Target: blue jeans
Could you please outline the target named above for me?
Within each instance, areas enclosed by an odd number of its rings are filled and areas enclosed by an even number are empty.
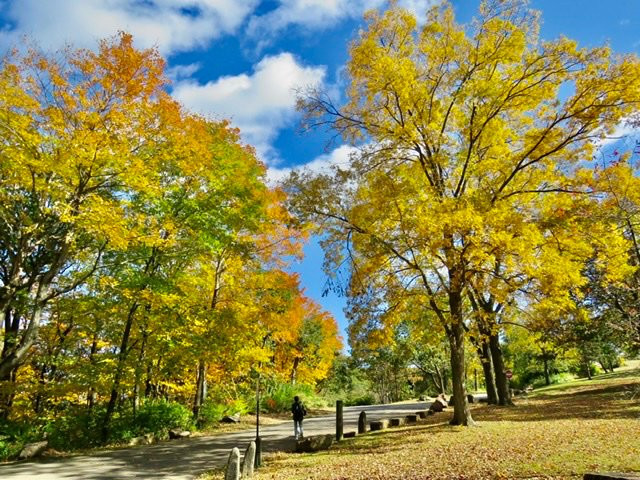
[[[303,438],[303,433],[302,420],[295,420],[294,418],[294,434],[296,439],[301,438]]]

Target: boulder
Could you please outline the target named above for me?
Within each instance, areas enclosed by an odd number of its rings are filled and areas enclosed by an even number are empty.
[[[408,424],[416,424],[418,416],[414,414],[409,414],[405,416],[405,422]]]
[[[447,401],[445,396],[441,394],[434,401],[431,405],[430,404],[429,410],[435,413],[443,411],[447,406]]]
[[[242,465],[242,478],[245,479],[252,477],[254,472],[254,468],[256,451],[256,443],[253,441],[251,441],[248,446],[245,452]]]
[[[191,436],[191,432],[189,431],[178,429],[171,429],[173,430],[169,430],[168,435],[169,433],[169,439],[176,439],[187,438]]]
[[[240,421],[240,415],[241,414],[237,413],[235,414],[230,416],[226,416],[221,419],[220,422],[223,423],[239,423]]]
[[[44,441],[36,442],[27,444],[26,443],[18,456],[19,460],[26,459],[36,457],[41,455],[46,449],[48,445],[48,441]]]
[[[344,432],[343,438],[355,438],[356,436],[356,432],[354,431]]]
[[[238,448],[234,447],[231,451],[229,457],[225,472],[225,480],[240,480],[240,453]]]
[[[308,452],[315,452],[328,449],[332,444],[336,435],[328,434],[326,435],[318,435],[306,437],[297,441],[295,451],[299,453]]]
[[[152,434],[146,434],[146,435],[135,437],[130,440],[128,444],[130,446],[145,445],[149,445],[154,443],[154,438]]]
[[[383,420],[375,421],[370,422],[370,429],[371,431],[375,431],[384,429],[388,427],[388,420],[384,419]]]

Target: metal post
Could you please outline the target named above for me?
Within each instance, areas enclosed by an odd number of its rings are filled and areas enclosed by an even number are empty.
[[[259,429],[260,411],[260,375],[259,373],[257,378],[256,397],[256,440],[255,438],[256,449],[254,465],[257,470],[261,465],[261,441]]]
[[[337,400],[336,403],[336,441],[340,442],[343,438],[343,400]]]

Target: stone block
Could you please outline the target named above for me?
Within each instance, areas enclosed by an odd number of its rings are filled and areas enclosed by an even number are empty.
[[[391,427],[397,427],[403,425],[405,420],[404,418],[391,418],[389,421],[389,423]]]
[[[370,422],[370,430],[372,431],[376,431],[384,429],[388,427],[388,420],[384,419],[383,420],[375,421]]]
[[[305,452],[314,452],[328,449],[332,444],[336,436],[329,434],[325,435],[318,435],[314,436],[306,437],[297,441],[295,450],[300,453]]]
[[[343,438],[355,438],[356,436],[356,432],[354,431],[344,432]]]

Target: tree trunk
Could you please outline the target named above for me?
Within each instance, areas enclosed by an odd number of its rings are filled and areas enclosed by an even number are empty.
[[[450,423],[454,425],[473,426],[475,423],[471,415],[467,399],[467,395],[465,383],[465,359],[464,342],[465,326],[463,322],[462,301],[461,292],[452,289],[449,293],[449,301],[451,324],[446,326],[446,330],[450,346],[450,355],[452,374],[452,389],[454,397],[454,410],[453,417]],[[452,277],[455,278],[455,271]]]
[[[488,404],[494,405],[498,405],[498,394],[495,381],[495,376],[493,363],[488,342],[484,341],[479,349],[479,355],[481,360],[483,371],[487,396]]]
[[[300,358],[296,356],[294,360],[290,376],[290,382],[293,386],[296,382],[297,370],[299,366],[300,362]]]
[[[196,392],[194,400],[193,411],[194,417],[198,420],[199,412],[206,399],[207,391],[206,368],[206,364],[202,358],[199,362],[198,366],[196,384]]]
[[[88,409],[90,416],[92,412],[96,401],[97,394],[94,385],[91,385],[88,392],[87,397]],[[95,366],[95,355],[97,351],[97,333],[94,333],[93,339],[90,352],[89,358],[89,362],[91,366]]]
[[[133,409],[133,416],[135,417],[137,413],[140,403],[140,387],[143,367],[145,363],[146,343],[147,343],[148,335],[146,329],[143,329],[142,337],[142,341],[135,370],[134,387],[132,403]]]
[[[546,354],[543,353],[544,374],[545,380],[545,385],[549,386],[551,383],[550,379],[549,366],[549,360]]]
[[[116,404],[119,394],[119,389],[128,353],[128,346],[134,317],[139,305],[136,300],[132,305],[127,316],[127,319],[121,342],[117,365],[110,397],[105,414],[102,427],[102,439],[105,443],[108,439],[109,433],[110,421],[115,410]]]
[[[18,341],[17,334],[7,342],[7,338],[5,338],[5,343],[0,360],[0,378],[4,378],[12,373],[11,372],[23,364],[28,354],[36,339],[41,320],[43,306],[40,299],[40,292],[36,297],[30,318],[27,323],[27,327],[22,336]],[[19,322],[20,317],[13,311],[14,322]]]
[[[446,370],[444,373],[436,364],[435,366],[435,377],[437,380],[436,387],[438,391],[442,394],[446,394]]]
[[[496,385],[498,394],[498,404],[504,406],[513,405],[510,392],[508,380],[506,376],[506,368],[504,364],[498,333],[492,333],[489,338],[489,343],[494,369],[496,381]]]
[[[452,373],[452,387],[454,399],[454,408],[453,417],[450,422],[453,425],[473,426],[475,423],[472,418],[467,400],[467,394],[464,382],[464,373],[465,369],[464,356],[464,329],[459,322],[448,327],[448,334],[451,350],[450,354]]]
[[[146,372],[145,386],[144,397],[147,398],[151,397],[153,388],[152,383],[153,364],[150,360],[147,365]]]
[[[16,368],[0,378],[0,419],[6,420],[9,418],[15,396],[15,385],[18,367]]]

